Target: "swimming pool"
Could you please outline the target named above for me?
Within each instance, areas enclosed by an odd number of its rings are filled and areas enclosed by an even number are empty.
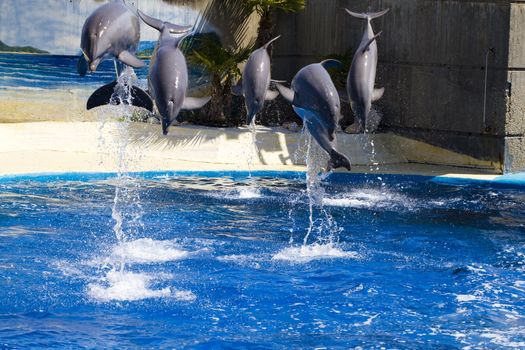
[[[310,226],[310,212],[303,173],[231,173],[143,173],[117,179],[114,174],[73,174],[0,178],[0,344],[5,348],[62,347],[279,348],[394,348],[525,347],[525,188],[508,184],[464,182],[446,183],[423,177],[332,174],[323,184],[322,204],[313,205],[311,233],[306,247],[302,242]]]

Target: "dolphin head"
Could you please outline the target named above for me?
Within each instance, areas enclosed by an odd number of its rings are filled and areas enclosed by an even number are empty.
[[[85,58],[88,63],[88,67],[90,71],[95,71],[103,57],[111,51],[113,42],[118,46],[121,39],[130,29],[126,26],[122,26],[120,21],[116,20],[130,11],[123,2],[111,2],[98,7],[86,20],[82,28],[81,37],[81,48]],[[138,16],[136,20],[138,23]]]
[[[247,124],[249,125],[255,117],[257,113],[258,113],[263,109],[264,103],[264,99],[261,98],[256,96],[251,99],[247,100],[246,99],[247,115]]]
[[[95,71],[103,57],[111,47],[111,43],[107,35],[104,35],[105,27],[100,22],[94,26],[89,19],[84,25],[81,38],[81,48],[85,58],[88,63],[88,67],[91,72]]]
[[[161,114],[162,118],[162,126],[163,134],[167,136],[169,127],[176,121],[178,120],[178,115],[182,108],[182,103],[171,100],[165,102],[165,107],[158,110]],[[164,105],[162,102],[157,104]]]

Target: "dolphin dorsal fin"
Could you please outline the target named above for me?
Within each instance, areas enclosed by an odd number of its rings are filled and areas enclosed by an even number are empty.
[[[338,68],[342,66],[342,65],[341,61],[334,59],[326,59],[319,63],[326,69],[333,68]]]
[[[272,39],[268,42],[261,48],[266,49],[270,46],[268,45],[270,45],[275,41],[281,37],[281,35],[278,35],[278,36]]]
[[[360,52],[364,52],[368,50],[370,46],[382,33],[383,32],[380,32],[375,35],[375,36],[370,39],[364,44],[360,46],[359,50]]]
[[[180,33],[185,33],[189,31],[193,26],[181,26],[173,24],[169,22],[165,22],[155,18],[149,16],[143,13],[142,11],[138,10],[138,15],[146,24],[162,33],[166,31],[166,30],[173,34]]]
[[[353,12],[345,8],[345,11],[355,18],[364,19],[368,21],[382,16],[389,12],[389,9],[386,9],[382,11],[373,13],[361,13]]]

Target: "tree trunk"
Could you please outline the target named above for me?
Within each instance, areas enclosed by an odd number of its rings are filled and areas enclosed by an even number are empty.
[[[224,99],[222,86],[220,76],[214,74],[212,78],[212,93],[210,102],[204,106],[201,110],[202,119],[205,125],[223,125],[225,121],[225,117],[223,111],[223,99]]]

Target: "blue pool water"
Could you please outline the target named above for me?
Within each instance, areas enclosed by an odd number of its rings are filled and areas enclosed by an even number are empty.
[[[313,230],[307,246],[302,246],[310,215],[303,175],[256,173],[249,177],[241,173],[217,174],[150,174],[118,179],[111,175],[91,174],[0,179],[0,348],[62,347],[147,348],[377,348],[525,348],[525,190],[519,186],[473,183],[443,183],[420,177],[333,175],[323,183],[323,200],[313,207]]]

